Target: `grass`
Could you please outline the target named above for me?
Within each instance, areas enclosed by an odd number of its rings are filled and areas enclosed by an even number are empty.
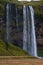
[[[0,56],[28,56],[28,53],[21,49],[22,48],[17,47],[10,43],[9,42],[8,50],[6,50],[6,43],[4,42],[0,39]]]

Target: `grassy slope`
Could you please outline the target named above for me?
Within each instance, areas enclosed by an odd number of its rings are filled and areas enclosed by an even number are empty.
[[[0,56],[4,56],[2,55],[6,56],[10,56],[8,55],[13,56],[28,56],[27,52],[24,51],[18,47],[15,46],[10,43],[9,44],[8,50],[6,50],[6,45],[1,39],[0,42]]]

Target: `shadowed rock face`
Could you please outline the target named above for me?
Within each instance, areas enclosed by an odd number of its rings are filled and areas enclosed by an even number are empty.
[[[41,48],[42,45],[43,48],[43,22],[41,22],[37,25],[40,25],[36,27],[36,35],[38,44]]]
[[[36,28],[36,35],[37,41],[39,46],[43,46],[43,21],[40,19],[39,23],[38,20],[35,24]]]
[[[12,42],[14,44],[22,48],[23,47],[23,23],[22,22],[23,22],[23,15],[22,15],[22,10],[21,9],[18,9],[17,5],[13,4],[11,5],[11,12],[10,15],[9,14],[7,15],[7,24],[6,25],[8,26],[6,28],[7,28],[7,31],[8,33],[7,33],[8,42]],[[10,11],[7,11],[10,12]],[[9,17],[11,17],[9,18]],[[10,35],[8,36],[8,35]],[[10,19],[11,18],[11,19]],[[10,36],[10,37],[9,36]]]

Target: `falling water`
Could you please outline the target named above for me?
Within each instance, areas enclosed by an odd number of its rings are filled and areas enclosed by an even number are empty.
[[[10,5],[11,4],[7,3],[6,8],[6,26],[7,38],[7,42],[11,41],[10,34],[11,30],[10,23],[10,18],[11,20],[10,15]]]
[[[30,55],[31,51],[29,50],[31,50],[31,46],[30,39],[31,38],[30,35],[31,31],[30,30],[31,25],[30,24],[30,11],[28,5],[27,8],[27,31],[28,29],[27,33],[28,31],[27,36],[28,34],[27,39],[27,51]]]
[[[6,30],[7,34],[7,43],[9,39],[9,5],[8,3],[6,7],[7,11],[6,9],[7,13],[6,18],[7,19],[6,22],[7,20],[6,24],[7,30],[6,28],[7,32]]]
[[[37,56],[37,50],[36,41],[35,32],[34,19],[34,11],[32,7],[33,6],[29,6],[29,7],[24,5],[23,8],[23,21],[24,19],[23,27],[24,25],[23,30],[23,49],[29,53],[33,56]],[[30,19],[31,19],[31,20],[30,21]],[[31,23],[30,24],[30,22],[31,22]],[[27,27],[28,27],[28,28],[27,29]]]
[[[23,50],[27,51],[27,25],[26,14],[26,6],[24,4],[23,9],[23,22],[24,20],[23,25]]]
[[[18,43],[19,45],[19,30],[18,19],[18,10],[16,5],[16,21],[17,33]]]
[[[18,11],[16,6],[16,20],[17,32],[18,30]]]
[[[31,55],[36,56],[37,56],[37,47],[36,42],[35,31],[34,20],[34,11],[32,7],[33,6],[29,6],[31,15]]]

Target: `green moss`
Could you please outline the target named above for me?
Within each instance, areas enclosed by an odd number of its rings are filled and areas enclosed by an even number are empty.
[[[28,53],[24,51],[18,47],[14,46],[13,44],[9,43],[8,50],[6,50],[6,43],[4,42],[0,39],[0,56],[10,56],[8,55],[13,56],[28,56]]]

